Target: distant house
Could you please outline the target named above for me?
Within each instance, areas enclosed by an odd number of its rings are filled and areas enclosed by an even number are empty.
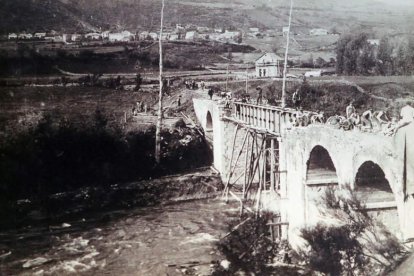
[[[191,31],[187,32],[185,36],[185,40],[194,40],[198,38],[198,33],[195,31]]]
[[[161,39],[164,40],[169,40],[170,38],[171,33],[169,32],[163,32],[162,35]]]
[[[33,35],[29,33],[21,33],[19,34],[18,35],[18,39],[32,39],[33,37]]]
[[[144,31],[138,34],[138,39],[141,40],[146,40],[148,38],[149,34],[149,33],[148,31]]]
[[[197,27],[197,32],[200,33],[206,33],[210,31],[211,30],[207,27]]]
[[[82,35],[78,34],[72,34],[70,38],[70,40],[76,42],[76,41],[80,41],[82,39]]]
[[[53,37],[53,41],[56,42],[63,42],[64,40],[63,41],[63,36],[61,35],[56,35],[54,36]]]
[[[280,64],[282,63],[283,59],[283,58],[279,56],[274,53],[266,53],[263,55],[255,61],[256,72],[256,76],[260,78],[271,77],[277,77],[281,76]]]
[[[147,35],[153,40],[158,40],[159,39],[159,35],[158,34],[154,32],[151,32]]]
[[[85,33],[85,38],[89,40],[98,40],[102,39],[102,38],[101,34],[97,33],[87,33],[86,35]]]
[[[289,27],[284,27],[283,26],[282,31],[283,36],[286,36],[289,32]]]
[[[169,40],[171,41],[175,41],[180,39],[180,38],[179,34],[176,34],[174,33],[170,35]]]
[[[108,39],[109,37],[110,31],[105,31],[101,33],[102,38],[104,39]]]
[[[309,71],[305,72],[305,75],[303,76],[308,77],[320,77],[322,74],[322,70],[316,70],[314,71]]]
[[[317,29],[311,29],[310,31],[310,35],[315,36],[321,36],[328,35],[328,30],[320,28],[315,28]]]
[[[44,39],[46,37],[46,33],[44,32],[39,32],[34,34],[34,38],[39,39]]]
[[[216,33],[222,33],[223,32],[223,28],[215,28],[214,31]]]
[[[62,34],[62,39],[64,43],[67,43],[68,39],[69,41],[70,36],[67,34]]]
[[[122,31],[124,32],[116,33],[110,33],[108,34],[108,38],[110,42],[125,42],[130,41],[134,39],[134,35],[131,32],[127,31]]]
[[[368,39],[367,42],[371,45],[375,46],[379,46],[380,44],[380,40],[378,39]]]
[[[176,31],[181,31],[186,29],[180,24],[176,24]]]
[[[11,40],[13,39],[17,39],[18,37],[16,33],[9,33],[8,35],[8,39]]]
[[[253,27],[255,28],[249,28],[249,31],[253,33],[255,33],[259,32],[259,28]]]
[[[204,40],[209,40],[210,38],[210,34],[208,33],[202,33],[204,34],[200,34],[199,33],[198,38]]]

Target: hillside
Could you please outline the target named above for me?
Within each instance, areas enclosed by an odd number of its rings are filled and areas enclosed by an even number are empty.
[[[123,29],[127,28],[132,30],[147,29],[157,29],[159,25],[159,13],[161,1],[147,0],[0,0],[0,32],[5,33],[12,31],[34,31],[44,29],[70,30],[77,29]],[[385,4],[379,0],[351,0],[347,1],[335,0],[296,0],[293,15],[293,28],[299,33],[306,33],[309,28],[320,27],[343,32],[353,29],[362,29],[381,33],[408,32],[414,23],[414,6],[405,7]],[[234,0],[230,1],[212,0],[166,0],[165,25],[186,24],[190,23],[212,27],[218,26],[223,27],[247,28],[253,26],[279,29],[288,23],[289,0]]]

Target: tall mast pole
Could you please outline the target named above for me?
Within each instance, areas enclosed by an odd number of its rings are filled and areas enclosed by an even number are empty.
[[[161,157],[161,131],[163,115],[163,107],[162,103],[163,93],[163,60],[162,43],[163,27],[164,11],[164,7],[165,5],[164,0],[162,0],[161,15],[160,31],[159,42],[159,98],[158,113],[158,117],[156,127],[155,155],[155,159],[157,163],[160,163]]]
[[[245,92],[247,95],[248,91],[248,64],[246,64],[246,75],[245,90],[246,90]]]
[[[283,79],[282,92],[281,106],[284,107],[286,107],[286,79],[287,69],[288,53],[290,38],[291,21],[293,6],[293,0],[291,0],[290,11],[289,16],[289,20],[287,38],[287,42],[285,54],[284,63]]]
[[[229,72],[229,64],[227,64],[226,75],[226,92],[228,92],[228,86]]]

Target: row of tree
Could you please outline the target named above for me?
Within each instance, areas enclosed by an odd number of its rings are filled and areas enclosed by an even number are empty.
[[[386,36],[379,41],[379,45],[369,40],[368,34],[362,33],[354,35],[345,35],[339,39],[336,51],[337,59],[336,68],[337,74],[354,75],[410,75],[414,73],[414,37],[405,37],[397,39]]]

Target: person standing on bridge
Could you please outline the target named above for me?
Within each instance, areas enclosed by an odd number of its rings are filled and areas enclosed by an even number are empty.
[[[177,104],[179,108],[181,105],[181,97],[183,96],[179,95]]]
[[[301,99],[300,90],[299,88],[293,93],[292,97],[292,101],[294,105],[294,106],[297,110],[301,105]]]
[[[372,129],[373,127],[372,121],[373,115],[373,111],[371,107],[370,109],[364,112],[361,117],[361,121],[362,127],[366,128],[367,129]]]
[[[211,101],[214,93],[214,92],[212,88],[210,87],[208,90],[208,94],[210,98]]]
[[[414,108],[411,106],[414,105],[410,102],[407,102],[407,103],[401,110],[400,114],[401,118],[397,125],[393,131],[392,135],[395,135],[397,131],[401,128],[406,126],[410,124],[414,121]]]
[[[256,89],[258,91],[258,95],[256,103],[258,104],[262,104],[263,98],[263,94],[262,89],[259,85]]]
[[[349,105],[346,108],[346,117],[349,119],[352,115],[352,114],[356,113],[356,110],[354,106],[353,105],[353,101],[351,101]]]

